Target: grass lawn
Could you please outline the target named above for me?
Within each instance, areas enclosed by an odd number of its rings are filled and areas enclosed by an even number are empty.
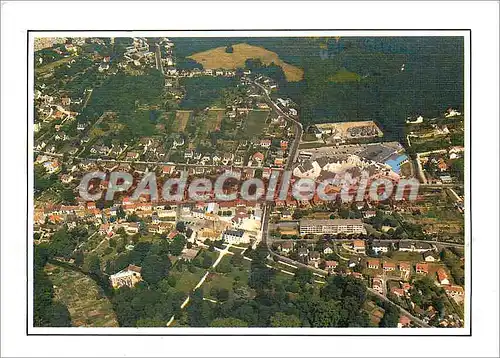
[[[73,326],[77,327],[81,326],[94,327],[117,327],[118,323],[110,301],[107,298],[93,280],[81,273],[64,269],[47,263],[45,270],[49,276],[54,286],[55,300],[63,303],[67,306],[70,313]]]
[[[408,252],[400,251],[395,251],[391,253],[391,258],[387,258],[388,260],[397,261],[408,261],[414,263],[421,262],[423,261],[423,257],[421,253]],[[383,260],[386,257],[382,257]]]
[[[177,270],[174,266],[168,274],[176,278],[176,282],[175,289],[180,292],[187,293],[191,292],[198,283],[203,276],[205,274],[206,270],[200,268],[196,268],[196,272],[192,273],[186,268],[181,272],[177,271]]]
[[[325,143],[321,141],[319,142],[301,142],[299,145],[299,149],[309,149],[316,148],[325,147]]]
[[[244,249],[240,249],[233,246],[232,245],[229,249],[229,251],[235,253],[239,253],[239,254],[243,253]]]
[[[333,75],[329,77],[329,81],[332,82],[339,83],[352,82],[359,81],[361,80],[361,76],[357,73],[351,72],[344,68],[343,68],[337,72]]]
[[[263,63],[267,65],[274,62],[276,65],[281,66],[285,74],[287,80],[291,82],[302,80],[304,71],[300,68],[289,64],[281,60],[277,54],[258,46],[254,46],[244,43],[232,45],[233,49],[233,53],[226,53],[226,47],[220,47],[197,53],[188,57],[203,65],[204,68],[208,68],[217,69],[217,68],[228,69],[244,68],[246,60],[251,58],[256,59],[260,59]]]
[[[247,118],[245,122],[245,136],[249,138],[255,137],[260,135],[265,127],[265,123],[269,115],[270,111],[268,110],[253,110],[248,113]]]
[[[42,74],[54,69],[55,68],[67,63],[76,57],[72,56],[68,56],[55,61],[36,68],[35,69],[36,74]]]

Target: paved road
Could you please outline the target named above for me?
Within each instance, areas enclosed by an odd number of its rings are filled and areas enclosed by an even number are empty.
[[[156,69],[160,70],[162,74],[164,74],[164,70],[161,61],[161,50],[160,45],[156,43],[155,46],[156,48],[155,53]]]
[[[294,126],[295,136],[294,140],[290,148],[287,165],[286,164],[286,169],[289,170],[291,169],[297,158],[298,149],[303,133],[303,127],[301,123],[287,114],[282,111],[270,97],[268,91],[260,84],[255,81],[254,80],[254,84],[261,89],[265,97],[267,103],[273,108],[288,121]]]

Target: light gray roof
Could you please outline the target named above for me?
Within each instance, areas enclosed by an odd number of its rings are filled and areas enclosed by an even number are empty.
[[[300,222],[300,226],[313,225],[361,225],[363,224],[362,220],[358,219],[301,219]]]

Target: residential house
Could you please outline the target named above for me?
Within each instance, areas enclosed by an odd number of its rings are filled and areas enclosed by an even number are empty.
[[[449,285],[450,283],[448,278],[448,274],[446,272],[443,268],[439,268],[437,271],[437,275],[439,283],[442,285]]]
[[[376,215],[376,211],[374,210],[368,210],[364,212],[363,213],[363,218],[367,219],[370,218],[375,217]]]
[[[319,252],[315,251],[311,251],[309,254],[309,262],[313,264],[313,266],[317,268],[320,260],[321,259],[320,254]]]
[[[408,273],[411,271],[411,264],[408,262],[400,262],[399,265],[399,270],[403,272]]]
[[[400,328],[406,328],[410,327],[411,321],[408,317],[403,315],[403,316],[400,317],[397,327]]]
[[[387,272],[388,271],[394,271],[396,268],[396,264],[392,262],[383,261],[383,270]]]
[[[262,163],[264,159],[264,154],[260,152],[257,152],[253,154],[252,159],[254,161],[260,166]]]
[[[365,241],[363,240],[354,240],[352,244],[352,249],[358,253],[366,254],[365,253],[366,250],[365,245]]]
[[[309,251],[307,248],[302,247],[298,249],[298,256],[301,257],[306,257],[308,255]]]
[[[383,281],[381,278],[377,277],[374,277],[372,281],[372,289],[373,289],[382,294],[383,292]]]
[[[260,146],[264,148],[268,148],[270,147],[272,142],[271,139],[264,139],[260,140]]]
[[[423,257],[426,262],[434,262],[438,260],[433,252],[434,251],[427,251],[423,253]]]
[[[380,263],[381,262],[377,259],[369,259],[368,258],[367,263],[368,268],[373,269],[379,269]]]
[[[139,153],[131,151],[126,154],[126,159],[129,160],[133,160],[139,158]]]
[[[456,296],[463,296],[464,294],[464,288],[460,286],[450,285],[446,285],[448,286],[443,286],[444,289],[447,294],[453,297]]]
[[[164,165],[162,169],[162,173],[168,175],[172,175],[175,171],[175,165]]]
[[[280,244],[280,248],[281,252],[286,253],[290,252],[293,248],[293,243],[291,241],[287,241]]]
[[[325,255],[332,254],[334,251],[330,245],[326,245],[324,249],[323,248],[323,252]]]
[[[331,273],[338,265],[337,261],[327,261],[329,260],[325,261],[325,270],[329,271]]]
[[[414,242],[403,240],[402,239],[399,243],[399,251],[411,252],[415,252],[422,253],[427,251],[432,250],[432,245],[428,243],[424,242]]]
[[[389,252],[390,246],[391,248],[391,243],[387,242],[377,241],[373,241],[372,245],[372,249],[377,255],[381,253],[381,252],[385,253]]]
[[[124,228],[126,233],[129,235],[133,235],[138,233],[140,228],[139,223],[135,222],[128,222],[122,224]]]
[[[401,288],[396,287],[392,287],[391,289],[391,293],[399,297],[403,297],[405,293],[405,291]]]
[[[195,248],[187,249],[187,248],[183,250],[181,255],[180,258],[186,261],[191,261],[198,255],[199,249],[193,249]]]
[[[429,264],[427,263],[417,263],[416,266],[416,273],[421,274],[428,274],[429,272]]]

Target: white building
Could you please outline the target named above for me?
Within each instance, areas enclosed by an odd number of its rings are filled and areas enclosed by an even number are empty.
[[[301,219],[300,222],[300,235],[315,234],[340,234],[338,233],[353,234],[358,233],[367,234],[363,224],[362,220],[358,219],[322,219],[324,220],[316,219]]]
[[[142,281],[141,272],[141,267],[135,266],[130,264],[127,268],[115,274],[110,276],[110,280],[113,288],[119,288],[124,286],[133,287],[138,282]]]
[[[230,244],[235,244],[247,243],[251,242],[249,236],[245,234],[245,231],[241,230],[225,230],[222,235],[222,239],[226,242]]]

